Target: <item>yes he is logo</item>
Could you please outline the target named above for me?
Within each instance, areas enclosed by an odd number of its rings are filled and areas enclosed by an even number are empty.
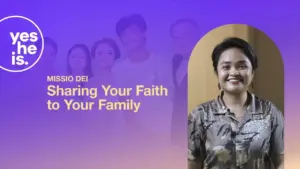
[[[34,55],[37,53],[37,49],[36,45],[30,44],[32,45],[26,45],[26,43],[34,43],[38,41],[38,33],[36,32],[29,32],[31,33],[25,32],[19,32],[13,33],[15,32],[10,32],[10,36],[12,41],[12,45],[16,46],[17,51],[12,51],[12,65],[20,65],[18,66],[24,65],[28,65],[28,62],[24,60],[24,55],[28,56],[29,55]]]

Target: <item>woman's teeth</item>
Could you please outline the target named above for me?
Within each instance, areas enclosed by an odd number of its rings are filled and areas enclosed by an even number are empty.
[[[237,82],[241,80],[237,79],[230,79],[229,81],[233,82]]]

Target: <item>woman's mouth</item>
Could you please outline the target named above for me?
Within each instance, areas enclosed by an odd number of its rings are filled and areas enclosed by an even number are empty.
[[[243,82],[243,81],[244,80],[235,78],[233,79],[228,79],[228,81],[232,84],[236,85]]]

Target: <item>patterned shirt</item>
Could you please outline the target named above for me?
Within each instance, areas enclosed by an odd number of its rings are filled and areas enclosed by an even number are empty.
[[[253,94],[248,93],[248,102],[245,115],[241,120],[236,120],[234,113],[227,108],[222,100],[222,92],[221,95],[216,99],[200,105],[194,109],[192,113],[190,113],[188,121],[189,130],[188,147],[189,152],[188,157],[189,163],[199,164],[204,169],[270,169],[272,165],[278,166],[284,150],[284,121],[282,113],[269,101],[260,99]]]

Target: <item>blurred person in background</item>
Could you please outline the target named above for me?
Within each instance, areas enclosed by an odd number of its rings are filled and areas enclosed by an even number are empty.
[[[172,76],[174,88],[173,103],[172,126],[172,142],[178,145],[186,145],[182,144],[187,140],[185,138],[186,124],[183,119],[186,119],[188,114],[187,109],[188,109],[187,104],[187,76],[188,64],[190,56],[192,51],[199,39],[199,29],[197,24],[194,20],[187,18],[177,20],[177,21],[171,25],[170,31],[171,39],[172,37],[174,55],[172,59]]]
[[[44,37],[44,48],[43,53],[38,63],[33,67],[33,71],[37,71],[40,74],[52,75],[56,75],[58,73],[56,69],[55,68],[55,63],[57,58],[58,50],[58,46],[56,42],[52,39],[48,37]],[[41,45],[41,41],[40,40],[37,44],[38,48],[40,48],[42,44]]]
[[[55,69],[55,62],[57,55],[58,51],[58,47],[56,42],[52,39],[48,37],[44,37],[44,49],[41,57],[39,61],[30,69],[24,72],[20,73],[16,73],[17,76],[12,76],[13,80],[10,81],[8,88],[13,88],[14,90],[10,96],[15,100],[23,100],[21,103],[25,105],[35,101],[36,100],[41,100],[46,97],[47,97],[45,91],[47,83],[48,85],[47,78],[48,75],[55,75],[58,73]],[[35,44],[39,52],[42,47],[41,38]],[[27,61],[30,63],[34,63],[36,58],[34,57],[28,57]],[[19,87],[12,87],[16,85]]]
[[[93,110],[89,113],[84,115],[82,118],[84,120],[85,128],[87,127],[87,137],[96,136],[95,139],[102,137],[100,140],[102,145],[107,145],[107,147],[114,146],[114,147],[119,146],[122,141],[123,126],[124,120],[122,117],[122,112],[117,110],[109,111],[104,109],[98,110],[98,99],[106,99],[107,101],[116,102],[118,101],[118,97],[109,96],[105,96],[104,91],[101,85],[110,85],[115,88],[115,81],[113,73],[112,68],[117,60],[120,59],[121,53],[119,47],[114,39],[108,38],[104,38],[92,44],[91,51],[92,63],[94,67],[94,77],[90,78],[86,86],[88,88],[98,88],[97,98],[93,99],[88,97],[85,99],[88,101],[94,101],[94,106]]]
[[[226,39],[215,47],[212,53],[213,68],[217,77],[220,94],[216,99],[203,103],[198,106],[189,114],[188,123],[188,159],[189,169],[206,169],[210,168],[227,169],[231,168],[240,169],[266,169],[272,168],[272,164],[277,169],[283,169],[284,159],[284,120],[282,112],[271,102],[260,98],[249,91],[258,65],[258,61],[254,51],[247,41],[235,37]]]
[[[112,68],[116,79],[119,86],[133,88],[131,96],[122,98],[121,101],[131,98],[142,103],[138,113],[125,113],[125,118],[132,134],[136,132],[136,136],[147,138],[154,134],[163,135],[156,138],[168,138],[169,140],[171,121],[171,99],[167,96],[155,96],[151,97],[139,96],[135,96],[135,91],[136,85],[143,85],[150,88],[153,85],[164,85],[164,87],[169,88],[172,86],[171,79],[171,69],[165,61],[166,59],[151,52],[146,48],[147,38],[146,34],[148,27],[143,17],[139,14],[134,14],[120,18],[116,25],[116,32],[124,49],[124,58]]]
[[[38,95],[35,97],[44,97],[42,93],[43,92],[45,92],[46,86],[50,82],[47,82],[47,76],[59,75],[58,71],[56,69],[55,65],[57,57],[58,51],[58,46],[56,42],[51,38],[47,37],[44,37],[44,49],[41,57],[35,66],[25,72],[22,73],[23,77],[22,76],[23,85],[26,89],[23,91],[28,91],[31,96],[34,93]],[[41,39],[36,43],[37,49],[41,49],[42,45],[41,40]]]
[[[91,54],[94,68],[94,72],[95,76],[93,78],[89,79],[89,83],[90,85],[95,84],[99,85],[102,84],[114,84],[114,77],[112,71],[112,69],[116,61],[121,58],[121,53],[118,45],[115,40],[114,40],[110,38],[104,38],[95,42],[93,45],[91,49]]]
[[[86,77],[91,78],[93,77],[93,73],[92,69],[90,52],[89,48],[84,44],[75,44],[68,50],[67,55],[67,59],[66,57],[67,63],[66,67],[67,69],[67,75],[69,76],[73,76],[73,82],[68,82],[60,83],[60,87],[67,88],[79,88],[77,87],[83,88],[88,83],[86,82],[77,82],[76,80],[76,76],[88,76]],[[86,96],[77,95],[71,98],[77,100],[84,100]],[[69,96],[65,97],[59,97],[62,98],[70,98]],[[59,101],[63,102],[63,99]]]
[[[73,76],[75,79],[75,76],[88,76],[89,79],[93,77],[93,73],[92,68],[91,58],[89,49],[86,45],[82,44],[76,44],[69,49],[67,57],[67,74]],[[80,85],[83,86],[86,84],[82,82],[81,81]]]
[[[110,38],[104,38],[100,40],[95,42],[92,47],[91,50],[92,63],[94,67],[95,76],[89,79],[87,84],[86,87],[91,88],[97,88],[98,90],[98,99],[103,98],[107,99],[113,101],[111,100],[117,101],[118,99],[117,97],[107,96],[105,96],[104,91],[102,87],[102,85],[111,85],[112,87],[116,87],[116,84],[114,75],[112,71],[112,69],[118,59],[120,59],[121,53],[116,41]],[[96,106],[97,108],[98,103],[99,102],[95,102]],[[85,99],[89,100],[92,99],[88,97]]]

